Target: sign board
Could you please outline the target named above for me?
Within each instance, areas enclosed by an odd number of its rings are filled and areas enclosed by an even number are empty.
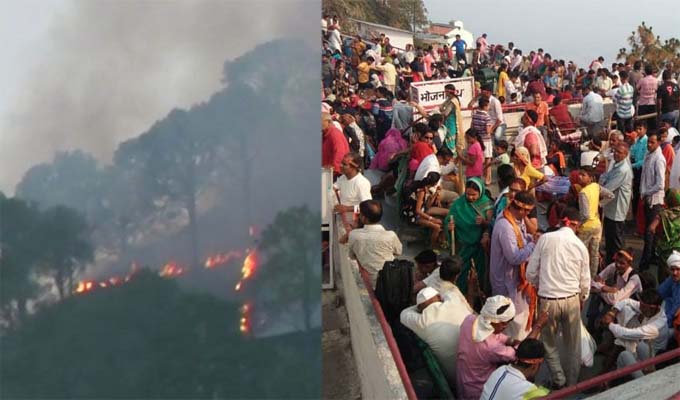
[[[474,96],[474,77],[463,77],[458,78],[430,81],[411,83],[411,100],[416,102],[425,108],[432,108],[437,107],[446,100],[446,95],[444,91],[445,84],[454,84],[458,93],[460,101],[462,107],[466,107]]]

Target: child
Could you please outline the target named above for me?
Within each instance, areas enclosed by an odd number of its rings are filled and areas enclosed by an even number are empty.
[[[471,128],[466,131],[465,136],[468,145],[467,152],[459,154],[459,157],[465,166],[465,172],[466,178],[477,177],[481,178],[483,173],[484,155],[483,145],[475,128]]]
[[[479,108],[475,109],[472,115],[472,119],[471,126],[477,133],[484,150],[483,171],[484,180],[486,185],[489,185],[491,180],[491,172],[490,167],[493,156],[493,142],[492,138],[493,128],[493,122],[488,112],[490,105],[489,99],[481,96],[478,101]]]
[[[507,153],[508,147],[508,143],[504,140],[500,140],[495,146],[494,153],[495,151],[496,157],[494,163],[502,165],[510,165],[511,163],[509,154]]]
[[[547,165],[551,168],[555,175],[559,176],[563,176],[566,166],[565,158],[563,152],[559,149],[559,145],[557,141],[551,141],[549,151],[547,157]]]

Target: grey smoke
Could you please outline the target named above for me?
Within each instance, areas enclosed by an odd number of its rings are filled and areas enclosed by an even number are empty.
[[[103,162],[109,162],[118,143],[143,132],[175,107],[185,108],[202,101],[221,88],[222,70],[225,60],[236,58],[258,44],[282,37],[303,37],[307,40],[317,41],[320,2],[299,0],[273,1],[242,1],[180,1],[158,2],[80,1],[72,4],[51,20],[46,39],[48,51],[41,55],[41,61],[29,74],[17,96],[11,100],[11,108],[0,119],[1,144],[0,149],[0,189],[10,195],[23,173],[36,163],[51,161],[56,150],[81,149],[92,154]]]

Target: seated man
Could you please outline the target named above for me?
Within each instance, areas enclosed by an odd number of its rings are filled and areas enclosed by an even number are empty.
[[[441,296],[434,288],[426,287],[419,292],[416,299],[417,305],[405,309],[401,312],[400,319],[402,324],[410,329],[431,348],[450,383],[455,382],[456,364],[456,352],[461,324],[465,317],[473,313],[465,301],[461,301],[452,291]]]
[[[457,397],[463,399],[478,399],[481,395],[484,384],[496,368],[499,363],[514,361],[516,357],[514,346],[520,342],[512,341],[510,337],[502,333],[506,328],[515,315],[515,309],[511,300],[503,296],[494,296],[487,299],[478,317],[473,314],[466,316],[460,328],[458,344],[456,383]],[[542,313],[535,323],[531,332],[528,337],[536,339],[547,320],[547,313]]]
[[[521,342],[516,351],[517,360],[510,364],[498,367],[490,376],[484,386],[480,400],[490,400],[494,399],[503,400],[523,400],[536,398],[546,396],[549,392],[547,388],[536,386],[533,382],[544,359],[545,353],[545,349],[542,342],[536,339],[526,339]]]
[[[664,310],[667,318],[667,324],[668,328],[673,330],[675,334],[677,345],[680,345],[680,340],[677,339],[680,337],[680,252],[673,250],[666,263],[670,271],[670,276],[659,285],[657,289],[658,293],[662,296],[665,306]]]
[[[458,278],[463,265],[462,258],[455,256],[452,258],[448,257],[441,261],[441,266],[437,268],[430,274],[421,281],[415,283],[414,288],[418,291],[425,287],[431,287],[438,291],[440,295],[452,293],[463,302],[465,302],[466,306],[472,314],[472,309],[469,304],[479,292],[479,286],[475,276],[468,277],[468,287],[472,289],[468,291],[468,297],[464,297],[455,283]]]
[[[667,322],[665,313],[661,306],[663,298],[652,288],[642,291],[639,302],[631,299],[627,299],[619,302],[602,318],[603,325],[607,326],[615,338],[615,344],[619,346],[620,353],[617,358],[617,367],[621,368],[652,357],[656,352],[664,349],[668,335]],[[635,378],[642,377],[644,372],[639,370],[631,374]]]
[[[365,200],[359,204],[359,217],[362,228],[350,231],[348,241],[349,257],[358,261],[368,272],[373,286],[375,287],[377,276],[386,261],[393,261],[395,256],[401,255],[402,251],[402,245],[396,234],[392,231],[387,231],[380,223],[382,215],[382,207],[381,203],[375,200]]]
[[[422,281],[432,274],[438,267],[437,254],[432,250],[428,249],[420,252],[413,258],[416,264],[413,293],[415,294],[428,285],[422,284]]]

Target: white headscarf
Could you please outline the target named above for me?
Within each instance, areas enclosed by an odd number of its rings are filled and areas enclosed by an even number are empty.
[[[513,319],[515,315],[515,308],[512,300],[504,296],[498,295],[487,299],[479,315],[473,324],[472,331],[472,337],[474,342],[481,342],[487,339],[495,331],[491,323],[507,322]],[[498,310],[504,306],[508,306],[502,313],[498,314]]]
[[[680,267],[680,252],[673,250],[670,256],[668,257],[667,262],[667,266],[670,268],[676,267]]]

